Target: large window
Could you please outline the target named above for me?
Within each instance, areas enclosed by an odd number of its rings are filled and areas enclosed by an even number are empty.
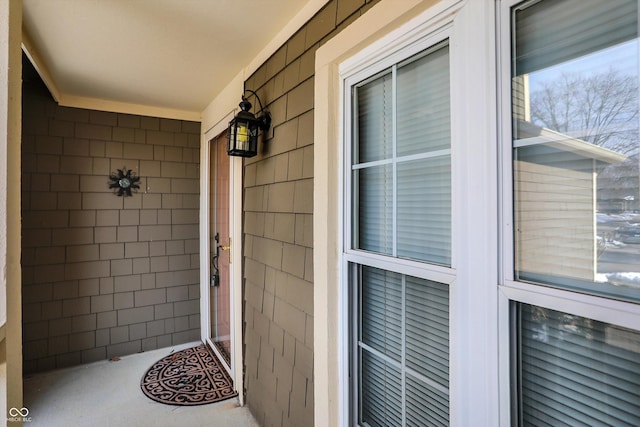
[[[640,161],[638,72],[639,68],[637,1],[562,0],[529,2],[513,9],[512,103],[514,164],[515,266],[517,279],[630,300],[640,300]]]
[[[517,402],[516,423],[523,426],[640,425],[640,333],[634,328],[623,327],[615,322],[630,324],[628,315],[616,317],[616,308],[638,313],[640,298],[640,191],[639,84],[638,1],[623,0],[603,1],[595,0],[539,0],[519,3],[510,9],[513,225],[513,267],[506,275],[507,287],[522,290],[512,304],[514,383],[518,385],[512,399]]]
[[[382,426],[449,425],[449,283],[440,282],[452,263],[451,142],[449,68],[449,45],[443,41],[377,70],[365,70],[363,78],[356,76],[348,87],[352,131],[347,156],[347,202],[351,212],[346,228],[349,237],[344,257],[348,261],[351,317],[352,422],[359,425]]]

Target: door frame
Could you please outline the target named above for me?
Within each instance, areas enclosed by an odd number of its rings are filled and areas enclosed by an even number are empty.
[[[229,168],[229,235],[232,241],[230,256],[233,261],[230,265],[230,306],[231,362],[230,371],[234,388],[238,393],[240,405],[244,405],[243,382],[242,289],[242,220],[236,220],[236,213],[241,214],[242,210],[242,193],[243,159],[238,157],[231,157]],[[221,134],[226,130],[228,123],[234,116],[234,110],[205,132],[201,140],[200,159],[200,309],[201,341],[217,351],[210,341],[211,332],[210,313],[210,276],[211,272],[210,255],[210,229],[209,225],[210,205],[210,153],[211,141]],[[219,357],[222,364],[226,363]]]

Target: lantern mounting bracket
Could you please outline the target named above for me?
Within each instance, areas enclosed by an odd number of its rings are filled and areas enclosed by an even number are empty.
[[[271,114],[268,112],[263,112],[264,110],[263,106],[259,97],[255,91],[247,89],[245,90],[242,96],[242,101],[239,105],[242,111],[248,111],[251,109],[252,105],[244,95],[244,93],[248,92],[254,95],[259,103],[260,109],[258,113],[264,113],[257,118],[259,122],[259,128],[264,131],[269,129],[271,122]]]

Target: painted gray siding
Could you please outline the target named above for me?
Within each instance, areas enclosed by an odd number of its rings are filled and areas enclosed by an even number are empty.
[[[273,124],[260,144],[258,156],[245,160],[244,171],[244,272],[246,393],[248,406],[262,426],[313,426],[314,381],[313,376],[313,286],[324,286],[313,281],[313,119],[315,56],[316,49],[370,8],[376,1],[354,0],[332,0],[304,25],[245,82],[245,88],[256,91],[265,106],[273,115]],[[251,97],[255,112],[260,108]]]
[[[199,339],[199,167],[200,123],[60,107],[45,93],[25,84],[23,107],[22,178],[23,342],[25,372],[41,371],[105,359]],[[117,197],[108,188],[109,174],[125,166],[141,176],[139,192],[131,197]]]

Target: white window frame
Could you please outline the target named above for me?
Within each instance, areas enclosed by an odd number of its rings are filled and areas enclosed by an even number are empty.
[[[397,40],[398,44],[391,50],[383,49],[377,52],[377,58],[368,58],[367,65],[356,62],[340,67],[340,77],[343,82],[343,102],[344,120],[342,176],[344,180],[343,221],[343,250],[341,255],[343,268],[342,288],[344,301],[350,301],[349,292],[354,292],[354,296],[359,294],[354,288],[358,285],[351,282],[355,275],[350,274],[349,264],[372,267],[403,274],[403,284],[407,275],[445,284],[449,289],[449,300],[451,300],[451,288],[456,280],[455,259],[455,228],[453,220],[456,216],[455,161],[456,143],[454,139],[455,129],[451,129],[451,146],[450,150],[452,202],[451,210],[452,226],[451,268],[427,262],[404,259],[391,255],[374,253],[353,247],[353,168],[353,139],[354,109],[353,88],[359,83],[395,66],[420,53],[446,43],[449,48],[449,65],[452,70],[451,39],[453,34],[451,21],[435,27],[429,26],[406,37]],[[346,315],[353,324],[351,335],[344,334],[344,346],[351,349],[352,358],[348,362],[352,367],[353,379],[347,383],[345,393],[351,393],[353,398],[350,409],[350,425],[356,423],[359,417],[358,410],[357,389],[350,392],[348,388],[359,382],[358,364],[355,360],[358,352],[357,338],[358,330],[356,319],[359,312],[358,308],[345,304]],[[455,107],[451,101],[450,109],[451,123],[455,122]],[[402,364],[403,385],[406,367]],[[396,100],[392,100],[394,113]],[[453,93],[453,82],[449,82]],[[397,226],[394,217],[393,227]]]
[[[513,179],[512,138],[511,60],[512,56],[511,35],[511,8],[524,0],[496,0],[500,3],[497,9],[498,92],[500,157],[499,164],[501,204],[500,209],[501,241],[500,262],[501,260],[499,295],[500,316],[499,320],[500,330],[499,338],[502,343],[499,356],[502,366],[518,363],[511,358],[512,346],[516,344],[509,341],[513,325],[509,307],[514,303],[530,304],[635,330],[640,332],[640,304],[633,303],[546,286],[523,282],[515,280],[514,271],[514,256]],[[508,389],[509,381],[516,379],[511,377],[509,372],[500,371],[501,402],[516,411],[519,403]],[[503,425],[509,425],[509,419],[502,417]]]

